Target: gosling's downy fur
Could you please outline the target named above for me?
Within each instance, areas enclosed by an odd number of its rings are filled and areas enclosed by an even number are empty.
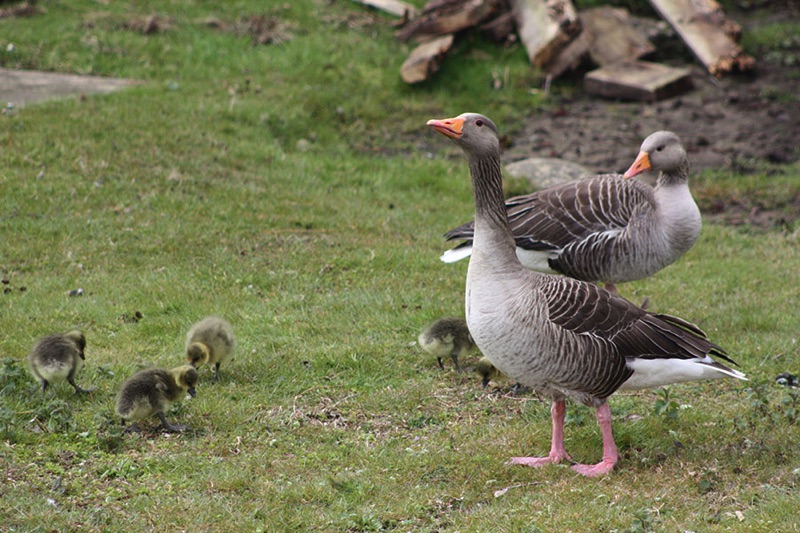
[[[158,368],[141,370],[124,382],[117,396],[116,403],[116,413],[121,417],[123,426],[127,420],[135,422],[154,415],[158,416],[164,429],[173,432],[186,431],[187,427],[183,425],[169,423],[166,419],[164,413],[174,401],[179,399],[188,392],[192,397],[196,396],[196,387],[198,380],[198,374],[196,369],[188,364],[170,370]],[[139,427],[135,424],[129,427],[126,431],[138,431]]]
[[[497,381],[507,379],[500,371],[496,369],[487,357],[481,357],[477,363],[475,368],[475,372],[480,375],[482,379],[481,383],[483,388],[486,388],[492,380]]]
[[[429,325],[418,337],[418,342],[421,348],[432,355],[436,356],[440,368],[444,368],[442,358],[449,355],[452,359],[457,370],[459,369],[458,356],[463,355],[475,346],[465,320],[461,318],[446,317],[438,320]]]
[[[186,357],[189,363],[196,368],[206,364],[215,365],[214,378],[215,382],[219,380],[219,371],[220,365],[232,356],[235,345],[235,338],[232,327],[225,319],[215,316],[208,316],[192,326],[187,336],[186,343]]]
[[[82,332],[75,329],[66,333],[46,336],[39,339],[27,357],[30,371],[36,380],[41,382],[43,394],[49,385],[67,380],[77,393],[87,393],[93,391],[80,388],[74,381],[77,373],[84,367],[86,340]]]

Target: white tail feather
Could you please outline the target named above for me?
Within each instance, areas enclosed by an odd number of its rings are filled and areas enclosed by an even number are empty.
[[[748,381],[743,373],[715,362],[709,356],[704,359],[628,359],[627,366],[635,372],[619,389],[634,389],[653,388],[681,382],[725,378],[734,378]]]
[[[470,256],[472,252],[472,246],[465,246],[451,249],[444,252],[440,257],[440,261],[447,263],[453,263],[461,260]]]

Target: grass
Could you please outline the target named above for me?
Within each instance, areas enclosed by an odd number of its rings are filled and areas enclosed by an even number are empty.
[[[800,271],[796,228],[765,232],[706,223],[700,242],[678,263],[650,278],[621,288],[635,302],[648,295],[656,311],[675,313],[701,324],[741,365],[752,381],[691,384],[612,397],[616,437],[624,458],[613,475],[588,481],[560,467],[533,470],[503,466],[511,455],[545,453],[549,440],[549,407],[534,397],[508,395],[508,387],[481,390],[477,376],[443,371],[409,344],[427,323],[440,316],[462,314],[465,266],[438,263],[443,231],[471,217],[471,198],[465,164],[456,149],[424,128],[425,120],[478,109],[494,117],[506,133],[519,127],[518,110],[549,105],[528,90],[541,82],[518,47],[501,50],[472,35],[434,81],[422,87],[405,87],[397,73],[408,47],[394,42],[388,22],[348,2],[160,2],[39,1],[46,14],[0,22],[0,60],[4,66],[128,77],[144,83],[121,93],[38,104],[0,114],[0,271],[7,282],[0,297],[0,435],[2,522],[5,530],[125,530],[507,531],[798,530],[797,396],[772,384],[778,372],[798,372],[796,272]],[[122,436],[112,409],[120,382],[143,365],[176,366],[182,362],[183,338],[191,323],[212,312],[229,318],[238,334],[238,352],[215,385],[204,368],[196,400],[179,403],[168,417],[195,429],[189,434]],[[91,396],[77,397],[66,384],[43,397],[24,367],[24,358],[37,336],[78,326],[88,335],[87,364],[77,383],[98,388]],[[699,177],[698,184],[713,197],[763,190],[762,202],[782,200],[770,169]],[[280,44],[256,47],[248,36],[212,28],[202,21],[212,16],[231,24],[262,12],[279,19],[292,38]],[[602,443],[591,411],[570,404],[566,443],[577,460],[598,461]],[[169,23],[164,32],[148,35],[126,29],[128,21],[154,14]],[[492,91],[492,73],[508,70],[510,83]],[[789,168],[779,180],[789,188],[797,168]]]

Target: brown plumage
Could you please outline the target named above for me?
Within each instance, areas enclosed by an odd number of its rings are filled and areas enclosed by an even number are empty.
[[[167,421],[164,412],[176,401],[188,392],[191,397],[195,397],[198,374],[195,368],[189,365],[184,365],[170,370],[158,368],[145,369],[138,372],[124,382],[117,396],[116,403],[116,413],[121,417],[123,425],[128,421],[136,422],[155,414],[160,420],[163,428],[168,431],[176,432],[185,431],[188,427],[178,424],[172,424]],[[126,431],[138,431],[139,427],[135,423]]]
[[[41,383],[43,392],[45,392],[49,384],[66,381],[74,388],[76,393],[83,393],[92,392],[78,386],[75,382],[76,376],[84,366],[86,342],[84,334],[76,329],[66,333],[46,336],[38,340],[27,357],[30,371],[34,378]]]
[[[712,356],[733,363],[721,347],[710,341],[699,328],[677,317],[651,313],[594,284],[566,277],[546,274],[526,269],[518,260],[503,198],[498,131],[492,120],[477,114],[464,114],[456,118],[429,121],[429,126],[452,139],[464,150],[468,158],[475,203],[475,232],[466,285],[466,313],[469,329],[479,349],[500,372],[552,399],[553,434],[550,454],[545,457],[513,457],[511,463],[533,466],[559,462],[570,458],[564,447],[563,430],[566,397],[597,409],[596,416],[603,433],[603,461],[595,465],[574,465],[573,469],[584,475],[593,476],[609,472],[619,459],[611,428],[611,414],[606,399],[617,390],[654,387],[686,381],[730,377],[745,379],[743,374],[714,360]]]
[[[609,174],[577,180],[506,200],[505,207],[519,259],[529,269],[550,273],[558,273],[585,281],[601,281],[613,290],[613,284],[645,278],[674,262],[689,250],[698,239],[702,225],[700,213],[688,187],[689,160],[679,138],[673,132],[659,131],[648,136],[642,144],[639,155],[624,176]],[[448,240],[465,240],[463,244],[442,254],[442,261],[453,262],[470,255],[474,223],[470,222],[445,233]],[[648,171],[659,172],[656,188],[634,179],[626,179]]]

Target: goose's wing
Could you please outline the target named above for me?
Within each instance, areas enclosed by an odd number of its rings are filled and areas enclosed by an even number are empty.
[[[633,217],[643,209],[654,209],[653,189],[637,180],[627,180],[618,175],[608,174],[579,180],[541,190],[531,194],[511,198],[506,201],[506,210],[516,245],[521,248],[539,251],[558,250],[595,235],[624,229]],[[444,235],[448,240],[472,240],[475,223],[469,222],[451,230]]]
[[[704,359],[709,355],[714,355],[731,363],[736,364],[722,347],[710,341],[702,330],[692,323],[671,315],[649,313],[630,302],[592,284],[578,282],[569,278],[552,278],[542,289],[548,302],[549,318],[552,323],[575,334],[587,335],[612,345],[615,353],[627,358],[662,359]]]

